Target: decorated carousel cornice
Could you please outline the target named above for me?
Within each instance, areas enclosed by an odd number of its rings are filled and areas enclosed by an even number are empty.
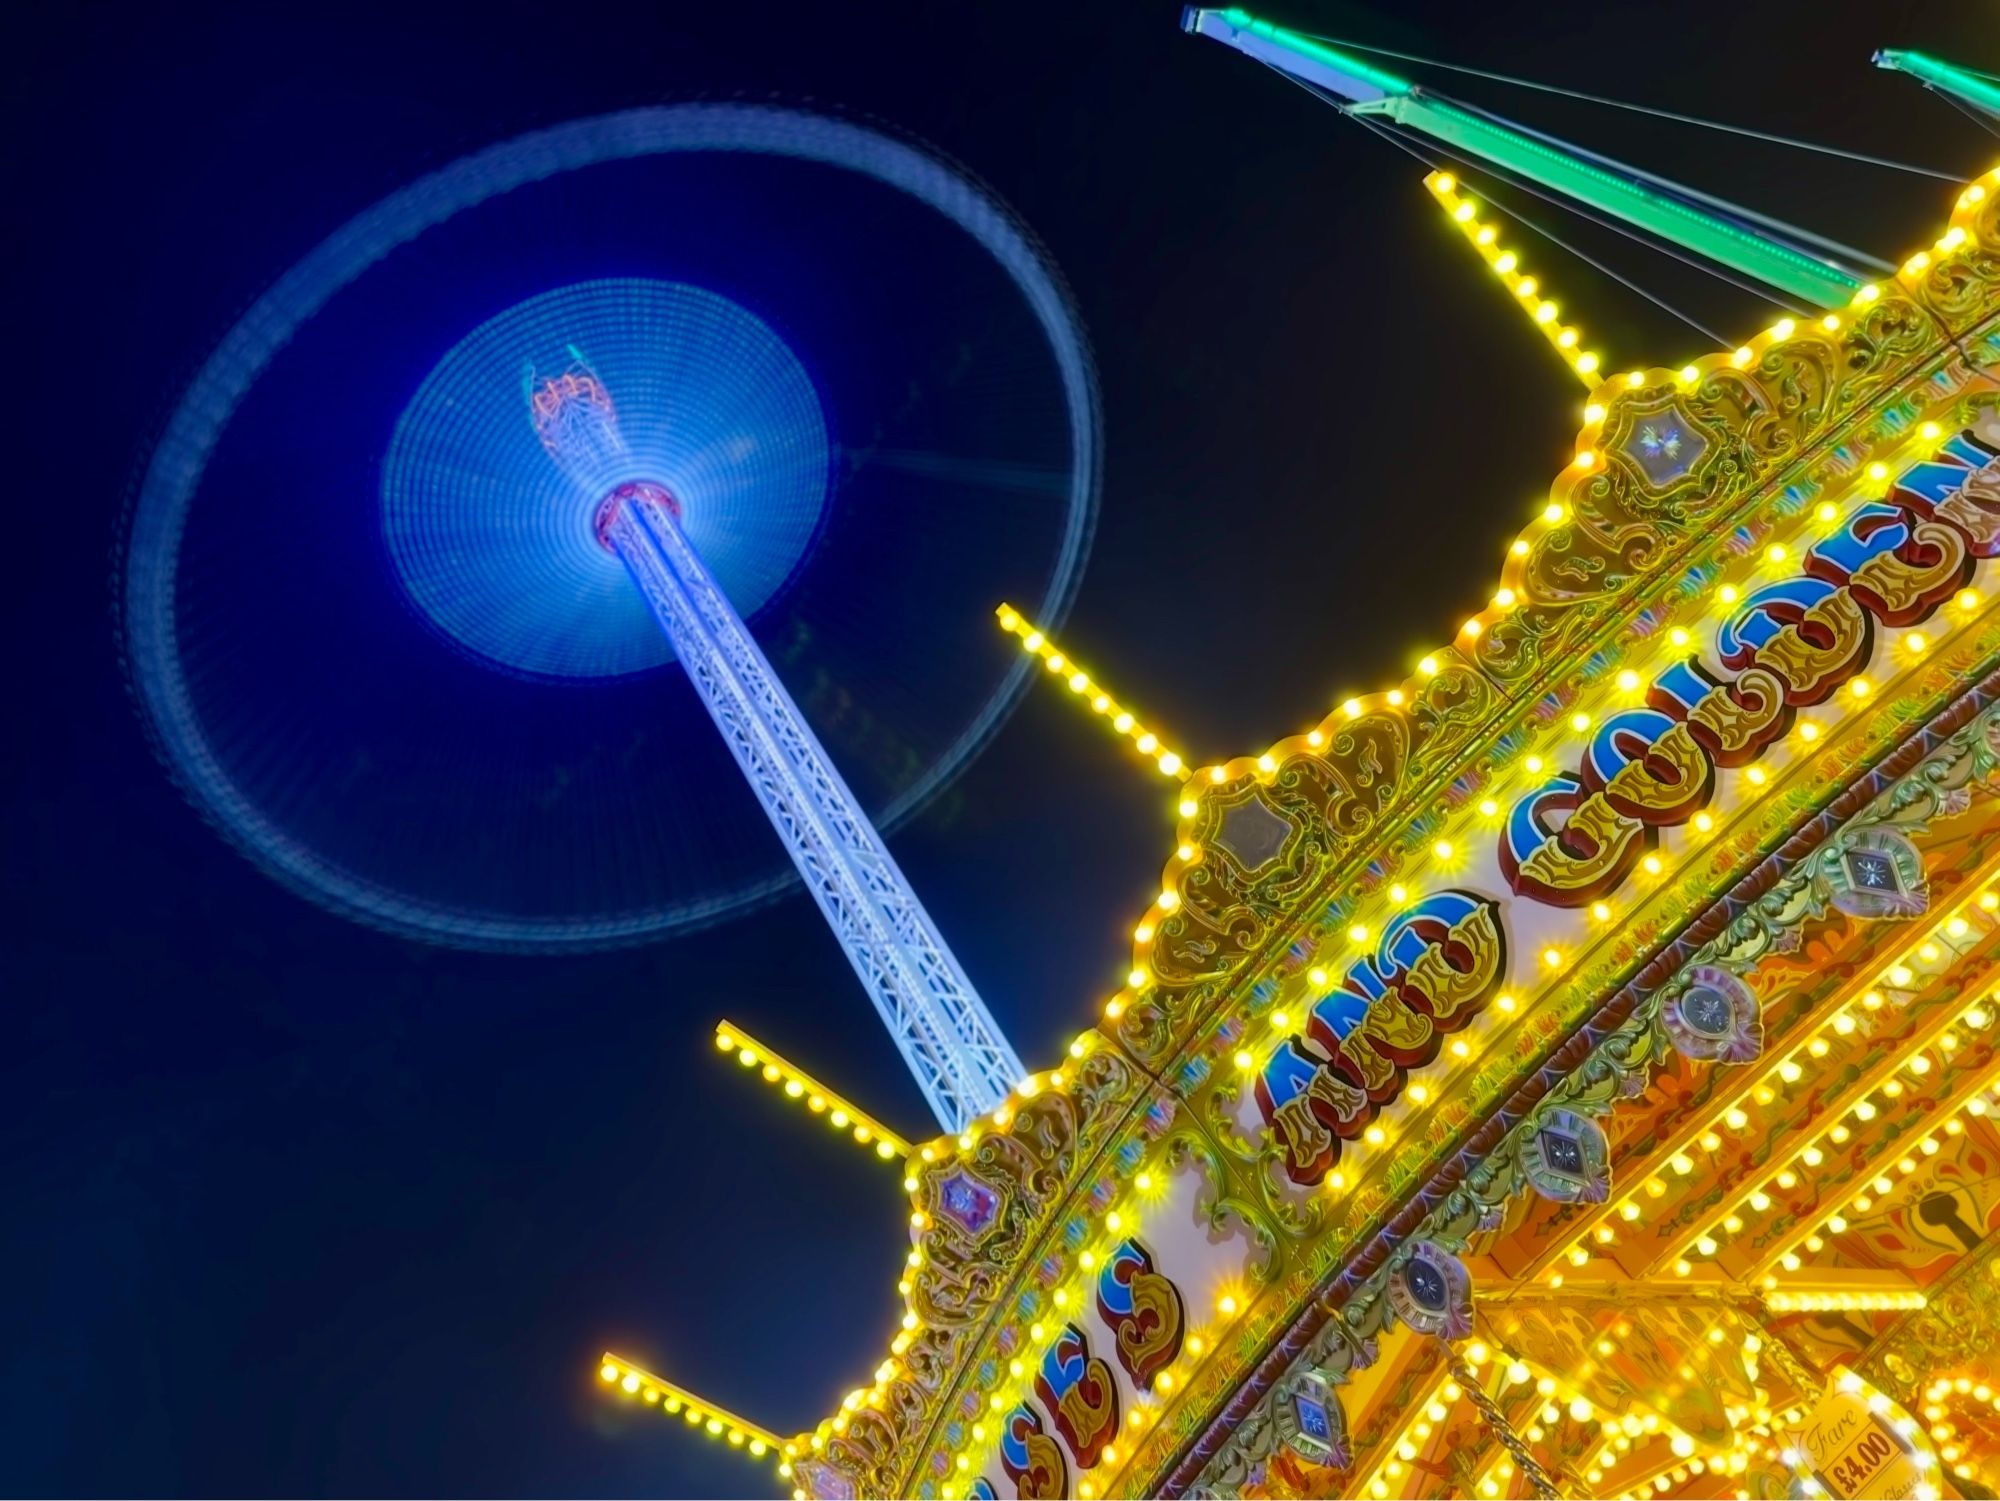
[[[1993,973],[2000,960],[2000,364],[2000,168],[1964,188],[1944,234],[1879,280],[1863,280],[1687,197],[1536,140],[1514,161],[1505,128],[1321,44],[1236,12],[1191,11],[1187,29],[1225,41],[1335,99],[1501,162],[1555,190],[1620,198],[1631,221],[1823,308],[1678,368],[1612,373],[1505,240],[1504,221],[1452,174],[1426,180],[1440,205],[1588,390],[1584,425],[1539,517],[1509,547],[1491,602],[1393,688],[1352,699],[1260,752],[1194,766],[1029,620],[1003,605],[1000,624],[1161,773],[1180,782],[1177,837],[1121,986],[1056,1067],[1030,1075],[992,1116],[908,1152],[911,1248],[897,1282],[907,1311],[872,1379],[813,1430],[786,1441],[608,1354],[603,1380],[776,1463],[801,1496],[1268,1494],[1734,1494],[1751,1470],[1836,1488],[1847,1474],[1798,1435],[1847,1402],[1929,1492],[1975,1473],[1967,1415],[2000,1380],[1967,1323],[1990,1330],[1998,1254],[1980,1222],[1960,1270],[1902,1269],[1870,1226],[1922,1220],[1918,1191],[2000,1148],[1984,1118],[2000,1074]],[[879,1153],[895,1133],[727,1026],[717,1041]],[[1884,54],[1939,89],[1978,83],[1933,60]]]

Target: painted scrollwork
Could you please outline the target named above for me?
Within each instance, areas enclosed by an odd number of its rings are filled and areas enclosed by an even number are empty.
[[[1831,912],[1830,888],[1817,858],[1799,859],[1718,934],[1693,952],[1670,980],[1653,991],[1576,1066],[1555,1081],[1539,1103],[1413,1228],[1412,1236],[1462,1255],[1480,1229],[1497,1223],[1508,1199],[1530,1186],[1523,1150],[1561,1112],[1599,1116],[1628,1094],[1627,1082],[1656,1068],[1669,1044],[1662,1009],[1693,986],[1700,970],[1746,973],[1762,956],[1795,948],[1797,928]],[[1868,830],[1892,829],[1905,836],[1921,834],[1933,818],[1964,809],[1964,793],[1972,785],[2000,783],[2000,704],[1947,737],[1827,839],[1822,849],[1838,849]],[[1909,1394],[1936,1349],[1935,1365],[1959,1358],[1965,1339],[1983,1339],[2000,1305],[2000,1259],[1974,1256],[1955,1273],[1951,1289],[1938,1289],[1928,1308],[1903,1322],[1871,1351],[1864,1368],[1887,1388]],[[1227,1495],[1276,1448],[1276,1384],[1200,1472],[1199,1489]],[[1349,1291],[1336,1314],[1307,1345],[1294,1368],[1322,1363],[1357,1335],[1378,1332],[1387,1311],[1388,1266]]]

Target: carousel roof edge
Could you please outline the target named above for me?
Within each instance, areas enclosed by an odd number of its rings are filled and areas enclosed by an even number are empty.
[[[1848,309],[1816,320],[1782,320],[1739,347],[1674,370],[1635,370],[1596,385],[1571,460],[1552,484],[1547,509],[1510,545],[1493,599],[1398,686],[1348,700],[1307,730],[1193,774],[1159,896],[1137,925],[1131,972],[1060,1066],[1031,1074],[992,1120],[915,1148],[906,1164],[914,1243],[899,1287],[907,1312],[871,1385],[849,1392],[837,1412],[784,1447],[804,1495],[937,1494],[965,1476],[968,1452],[991,1445],[1003,1390],[1020,1390],[1041,1318],[1059,1318],[1045,1297],[1084,1239],[1084,1222],[1133,1186],[1115,1181],[1160,1140],[1193,1086],[1190,1042],[1207,1038],[1264,968],[1283,962],[1292,931],[1338,929],[1347,892],[1389,887],[1376,847],[1431,843],[1434,810],[1479,806],[1479,762],[1518,750],[1513,727],[1561,720],[1578,693],[1616,664],[1606,642],[1668,629],[1675,594],[1713,583],[1713,557],[1760,546],[1763,514],[1795,515],[1811,503],[1808,466],[1866,468],[1866,447],[1848,441],[1867,422],[1894,429],[1949,392],[1968,358],[1986,357],[2000,309],[2000,167],[1964,188],[1946,233],[1883,283],[1863,286]]]

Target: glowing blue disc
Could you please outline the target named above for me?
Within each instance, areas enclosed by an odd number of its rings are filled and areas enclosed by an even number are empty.
[[[815,537],[827,491],[828,438],[818,399],[804,368],[780,339],[754,315],[712,292],[678,283],[606,279],[534,296],[490,320],[450,351],[420,386],[398,423],[384,468],[383,523],[390,554],[413,601],[454,641],[483,657],[523,673],[598,678],[654,667],[672,659],[672,649],[619,560],[597,540],[593,525],[598,504],[617,485],[638,479],[663,484],[682,506],[682,527],[743,618],[750,619],[791,577]],[[530,425],[523,373],[561,371],[581,357],[613,396],[620,444],[579,470],[555,463]]]
[[[1019,701],[1032,664],[1003,647],[989,612],[1003,598],[1053,628],[1066,616],[1088,549],[1097,505],[1099,408],[1088,352],[1055,272],[1020,222],[964,173],[912,144],[846,121],[771,107],[702,104],[634,110],[543,129],[456,161],[364,211],[284,274],[224,337],[166,423],[133,495],[122,633],[136,698],[161,756],[198,808],[264,871],[341,915],[412,937],[490,949],[564,949],[636,942],[723,919],[794,885],[790,862],[622,567],[591,533],[598,501],[626,479],[662,483],[683,507],[684,525],[865,810],[887,830],[938,796]],[[531,376],[576,364],[595,372],[617,408],[618,443],[551,455],[530,418]]]

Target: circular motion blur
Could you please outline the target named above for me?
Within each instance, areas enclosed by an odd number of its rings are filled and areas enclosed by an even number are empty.
[[[992,732],[1025,685],[1028,663],[993,649],[988,611],[1003,597],[1059,622],[1087,552],[1096,503],[1098,412],[1088,353],[1051,268],[1023,229],[989,194],[928,152],[845,121],[764,107],[692,105],[640,110],[557,126],[472,155],[404,189],[353,220],[283,276],[222,341],[169,420],[135,495],[125,573],[124,630],[135,689],[160,752],[197,805],[266,871],[339,913],[410,936],[491,949],[560,949],[634,942],[717,920],[782,890],[795,878],[701,660],[725,661],[739,629],[858,807],[888,828],[937,795]],[[689,588],[678,616],[645,572],[672,566]],[[756,692],[755,678],[723,669],[729,692]]]

